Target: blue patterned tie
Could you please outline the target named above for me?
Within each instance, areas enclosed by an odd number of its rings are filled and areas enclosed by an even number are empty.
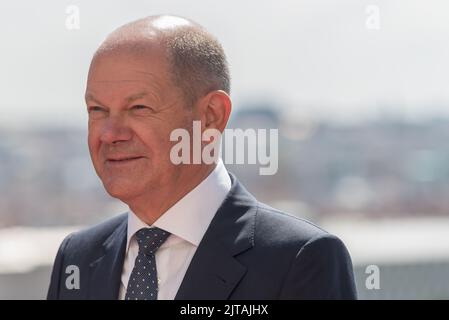
[[[139,251],[135,261],[134,267],[129,279],[125,300],[157,300],[158,285],[155,255],[157,250],[168,237],[170,233],[156,227],[151,228],[143,228],[136,232],[136,237],[139,247]]]

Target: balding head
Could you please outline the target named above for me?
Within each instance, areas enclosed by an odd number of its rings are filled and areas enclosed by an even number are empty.
[[[202,96],[213,90],[222,90],[230,94],[230,79],[229,70],[223,48],[217,40],[200,25],[190,20],[175,16],[163,15],[143,18],[121,26],[109,35],[97,50],[92,61],[91,68],[97,60],[104,56],[124,53],[144,57],[150,52],[162,50],[166,59],[169,75],[172,81],[183,93],[187,106],[191,106]]]

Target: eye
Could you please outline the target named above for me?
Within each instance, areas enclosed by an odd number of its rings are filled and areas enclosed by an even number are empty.
[[[89,117],[96,119],[103,117],[107,112],[108,111],[104,108],[99,106],[90,106],[89,108],[88,106],[88,111]]]
[[[149,114],[153,113],[153,109],[147,106],[143,105],[133,105],[130,109],[136,114]]]
[[[104,109],[98,106],[90,106],[92,107],[88,107],[88,111],[90,112],[103,111],[104,111]]]
[[[146,106],[142,105],[136,105],[132,106],[132,109],[138,110],[141,109],[139,110],[144,109],[150,109]]]

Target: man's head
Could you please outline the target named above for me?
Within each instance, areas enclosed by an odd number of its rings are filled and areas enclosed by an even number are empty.
[[[231,109],[228,65],[222,48],[218,42],[200,26],[186,19],[172,16],[156,16],[138,20],[120,27],[107,37],[93,57],[87,81],[86,100],[89,116],[89,150],[97,173],[109,193],[129,204],[162,192],[173,192],[175,197],[190,190],[181,190],[183,186],[196,185],[212,168],[207,165],[176,165],[170,162],[170,150],[176,142],[170,141],[170,134],[174,129],[183,128],[191,132],[193,120],[200,120],[202,131],[211,128],[224,131]]]

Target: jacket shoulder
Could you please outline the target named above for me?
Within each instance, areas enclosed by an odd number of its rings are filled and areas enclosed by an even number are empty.
[[[84,272],[94,257],[98,256],[103,244],[113,232],[119,228],[126,220],[127,214],[121,214],[96,225],[68,235],[63,241],[60,246],[54,262],[51,276],[50,285],[48,290],[47,299],[67,299],[71,296],[61,296],[60,288],[63,284],[61,279],[64,274],[67,265],[74,265]],[[84,292],[82,289],[76,297],[83,297]],[[83,289],[86,286],[82,285]]]
[[[73,233],[66,237],[67,243],[65,248],[66,254],[74,251],[86,253],[95,248],[102,245],[106,240],[121,224],[126,222],[127,217],[127,213],[124,213],[97,224]]]
[[[256,231],[260,236],[259,241],[270,243],[279,243],[283,245],[287,245],[290,244],[296,247],[301,247],[313,239],[322,238],[333,238],[335,237],[320,227],[310,221],[279,210],[271,207],[264,203],[258,202],[256,224]]]

